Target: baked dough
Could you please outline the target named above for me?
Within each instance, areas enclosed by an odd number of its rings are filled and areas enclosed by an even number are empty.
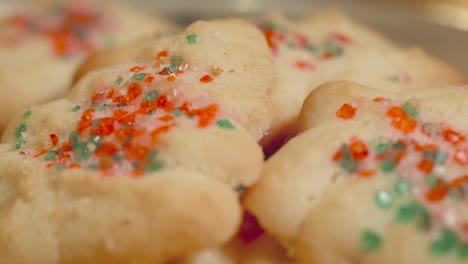
[[[0,189],[2,196],[0,203],[0,263],[160,263],[201,249],[217,247],[228,241],[235,235],[241,220],[241,209],[236,188],[251,186],[258,178],[264,162],[261,148],[249,131],[257,131],[255,123],[244,129],[241,122],[249,119],[250,109],[241,104],[237,109],[232,98],[251,104],[268,116],[270,108],[262,109],[262,104],[254,104],[274,83],[274,68],[268,48],[261,34],[255,26],[245,21],[235,19],[193,23],[181,34],[163,39],[146,52],[149,57],[145,62],[125,64],[93,72],[81,80],[65,98],[29,109],[13,120],[5,132],[0,147]],[[197,35],[197,43],[187,42],[187,35]]]
[[[374,87],[386,91],[403,91],[416,88],[463,83],[466,81],[463,75],[452,67],[426,53],[418,48],[402,49],[391,42],[383,36],[355,22],[337,10],[323,10],[309,15],[295,21],[291,21],[278,12],[259,19],[258,26],[263,30],[273,54],[278,76],[278,85],[272,91],[270,95],[275,110],[273,124],[268,134],[261,142],[269,155],[281,146],[296,133],[295,126],[303,101],[314,88],[326,82],[336,80],[347,80]]]
[[[85,1],[23,1],[12,6],[8,16],[0,17],[0,91],[2,95],[0,99],[0,133],[4,130],[12,116],[21,112],[26,108],[40,103],[66,95],[74,72],[78,66],[91,52],[135,40],[147,35],[176,30],[177,27],[164,19],[143,14],[128,7],[119,5],[115,2],[83,0]]]
[[[468,231],[466,227],[468,220],[467,195],[467,140],[468,126],[463,113],[467,112],[468,87],[459,86],[408,91],[400,93],[389,93],[348,82],[334,82],[321,86],[313,91],[305,101],[300,120],[302,131],[268,160],[260,181],[246,193],[245,206],[257,216],[261,225],[271,234],[281,240],[297,258],[299,263],[467,263]]]

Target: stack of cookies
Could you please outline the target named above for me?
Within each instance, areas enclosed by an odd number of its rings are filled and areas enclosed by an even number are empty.
[[[322,10],[292,21],[276,11],[251,21],[234,18],[195,22],[184,29],[162,18],[147,15],[107,2],[70,0],[63,2],[36,1],[22,5],[0,22],[0,87],[3,91],[0,115],[1,142],[0,149],[0,263],[19,264],[89,263],[234,264],[468,263],[468,123],[464,120],[468,107],[468,82],[460,72],[418,48],[404,49],[335,10]]]

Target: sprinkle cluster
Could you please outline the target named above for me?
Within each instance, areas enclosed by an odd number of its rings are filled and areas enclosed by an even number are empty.
[[[65,169],[79,169],[98,170],[104,175],[111,176],[116,174],[129,173],[135,176],[139,176],[161,170],[164,165],[157,147],[162,137],[176,127],[188,125],[202,129],[213,125],[223,129],[235,129],[233,123],[220,112],[220,106],[207,99],[191,101],[184,99],[184,90],[187,85],[182,80],[177,82],[178,76],[182,75],[191,68],[179,55],[170,56],[167,51],[162,51],[157,54],[155,66],[136,66],[117,76],[108,84],[103,84],[84,104],[71,107],[70,112],[80,112],[80,117],[73,131],[61,139],[59,133],[50,135],[50,147],[43,149],[23,149],[20,153],[24,155],[30,155],[43,160],[47,167],[58,170]],[[14,133],[17,137],[16,150],[24,147],[27,142],[22,137],[28,128],[23,122]],[[28,118],[31,112],[27,111],[24,116],[24,120]],[[162,85],[166,86],[164,90],[157,88]]]
[[[4,45],[13,47],[19,44],[27,37],[33,35],[37,35],[48,39],[57,56],[67,56],[79,54],[87,54],[100,48],[112,45],[114,41],[112,37],[113,29],[111,26],[110,19],[102,13],[97,12],[84,4],[84,1],[71,1],[71,4],[52,4],[46,7],[42,10],[35,10],[33,14],[19,14],[11,16],[0,22],[0,45]]]
[[[379,171],[384,174],[390,175],[394,181],[393,186],[377,191],[373,198],[376,206],[384,210],[393,210],[395,221],[401,223],[414,223],[419,230],[430,233],[433,238],[429,251],[433,256],[440,256],[455,254],[462,259],[468,257],[468,210],[467,206],[468,192],[468,175],[466,171],[468,164],[468,144],[466,136],[453,127],[445,123],[427,123],[418,118],[419,114],[416,106],[409,102],[399,104],[386,98],[374,98],[374,103],[384,110],[385,118],[393,131],[393,136],[388,138],[382,137],[366,142],[357,137],[353,137],[339,148],[332,156],[332,160],[341,167],[343,171],[361,178],[373,177]],[[363,251],[370,252],[378,249],[383,240],[377,233],[371,230],[364,230],[361,239]],[[350,112],[344,104],[337,112],[337,116],[342,112]]]
[[[347,35],[340,33],[333,33],[324,41],[320,43],[314,43],[305,35],[298,31],[293,30],[286,26],[273,21],[260,21],[258,25],[265,35],[267,42],[274,56],[277,57],[281,55],[281,50],[284,48],[292,50],[299,50],[306,51],[314,60],[307,58],[301,58],[296,61],[294,67],[299,70],[306,71],[312,71],[316,70],[316,65],[314,65],[313,61],[320,60],[326,61],[343,55],[347,47],[352,45],[353,41]]]

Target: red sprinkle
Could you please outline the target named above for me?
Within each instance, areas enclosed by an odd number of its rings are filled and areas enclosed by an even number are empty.
[[[438,202],[444,199],[446,195],[448,190],[447,187],[443,186],[436,186],[428,191],[426,194],[426,199],[430,202]]]
[[[458,149],[454,154],[454,161],[459,164],[463,166],[466,165],[468,165],[468,150],[466,149]]]
[[[96,155],[100,157],[110,157],[117,153],[119,151],[117,147],[114,143],[108,142],[103,142],[95,152]]]
[[[465,141],[465,137],[459,133],[451,129],[447,129],[443,130],[443,135],[445,140],[455,146],[461,142]]]
[[[308,71],[313,71],[317,68],[315,66],[305,61],[297,61],[295,64],[295,66],[301,70]]]
[[[132,68],[131,67],[130,71],[135,73],[139,73],[140,72],[144,69],[146,68],[144,67],[136,66]]]
[[[366,170],[364,171],[360,171],[358,172],[359,176],[363,177],[364,178],[368,178],[374,175],[375,173],[375,171],[371,170]]]
[[[450,185],[454,188],[458,188],[464,185],[464,184],[468,184],[468,175],[463,175],[465,176],[462,176],[453,180]]]
[[[55,134],[51,134],[50,137],[52,145],[56,146],[58,144],[58,140],[59,140],[57,135]]]
[[[362,140],[358,139],[352,139],[351,143],[349,147],[352,155],[355,160],[360,161],[366,158],[367,157],[369,152],[367,147],[365,143]]]
[[[423,159],[418,165],[418,167],[419,169],[427,174],[428,174],[432,171],[434,166],[434,162],[426,159]]]
[[[344,120],[350,119],[354,117],[356,113],[356,108],[346,103],[341,106],[341,108],[336,112],[336,116],[339,118],[346,119]]]
[[[147,83],[153,83],[151,82],[155,79],[154,78],[153,76],[148,76],[143,80]]]
[[[212,121],[215,117],[217,113],[219,107],[215,104],[213,104],[209,106],[202,109],[199,109],[195,111],[195,113],[199,118],[198,126],[201,128],[208,126]]]
[[[160,58],[166,57],[168,56],[168,52],[166,51],[163,51],[159,52],[156,56],[156,60],[160,61],[162,59]]]
[[[204,75],[204,76],[200,78],[200,82],[207,83],[211,82],[213,79],[212,77],[208,75]]]
[[[85,130],[91,126],[93,120],[93,116],[95,111],[95,109],[89,109],[85,111],[84,111],[79,122],[77,126],[77,130],[80,134],[84,132],[84,130]]]
[[[392,120],[391,124],[397,129],[405,133],[409,133],[413,131],[416,128],[417,124],[416,120],[407,115],[405,111],[400,107],[398,107],[394,106],[387,111],[386,115],[392,119]]]

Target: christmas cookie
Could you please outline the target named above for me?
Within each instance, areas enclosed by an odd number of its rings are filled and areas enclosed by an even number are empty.
[[[119,5],[114,2],[100,1],[29,1],[25,3],[17,3],[10,8],[8,14],[0,18],[0,83],[1,87],[0,110],[0,131],[3,131],[9,119],[15,114],[30,106],[65,95],[69,87],[72,76],[77,67],[87,55],[94,51],[110,47],[120,43],[125,43],[149,34],[159,33],[175,28],[169,23],[162,19],[149,16]]]
[[[322,86],[313,91],[306,101],[301,115],[303,131],[289,142],[268,161],[262,177],[258,184],[248,191],[245,203],[266,230],[280,239],[302,263],[468,263],[468,208],[467,204],[468,170],[468,126],[463,113],[467,112],[468,90],[464,87],[449,87],[433,89],[416,90],[393,94],[347,82],[338,82]]]
[[[278,84],[272,91],[270,96],[275,109],[273,125],[267,136],[263,139],[262,143],[270,153],[281,146],[285,140],[295,133],[295,126],[300,109],[305,98],[314,88],[323,83],[335,80],[350,80],[366,85],[374,86],[385,91],[398,91],[435,85],[459,84],[465,81],[462,75],[456,70],[435,58],[416,48],[404,50],[396,46],[384,37],[354,22],[336,10],[318,12],[293,22],[288,20],[280,14],[276,13],[260,19],[257,24],[263,31],[274,57],[277,70]]]
[[[228,89],[237,88],[230,96],[248,104],[253,104],[268,87],[274,81],[266,79],[274,74],[268,48],[261,35],[253,25],[240,20],[224,20],[194,23],[182,34],[165,40],[146,53],[151,57],[145,63],[122,65],[93,72],[81,80],[65,98],[26,110],[12,122],[4,133],[0,147],[0,189],[2,193],[0,221],[0,253],[4,263],[158,263],[208,247],[216,247],[230,240],[237,230],[241,221],[241,210],[237,190],[251,185],[258,179],[263,162],[263,154],[255,139],[241,123],[245,115],[269,114],[266,109],[233,106],[227,102]],[[187,42],[187,35],[197,34],[197,43]]]
[[[179,38],[169,35],[139,41],[132,44],[96,54],[95,58],[85,64],[90,69],[84,69],[84,74],[105,65],[106,66],[132,61],[136,63],[147,63],[155,58],[158,63],[167,67],[161,74],[167,76],[171,80],[185,71],[186,64],[183,58],[203,62],[206,68],[203,76],[197,76],[198,81],[193,83],[195,90],[207,90],[216,91],[221,103],[231,112],[235,114],[238,120],[255,138],[260,139],[271,125],[272,115],[271,102],[267,94],[271,91],[276,84],[276,78],[271,56],[267,44],[260,31],[247,22],[242,22],[245,28],[239,27],[239,21],[234,19],[220,22],[224,27],[202,27],[202,23],[189,27]],[[178,54],[170,51],[180,45]],[[218,86],[218,81],[223,79],[223,84]],[[245,78],[246,74],[254,77],[250,79]],[[219,88],[212,90],[212,86],[216,86]],[[250,89],[253,85],[256,89]]]

